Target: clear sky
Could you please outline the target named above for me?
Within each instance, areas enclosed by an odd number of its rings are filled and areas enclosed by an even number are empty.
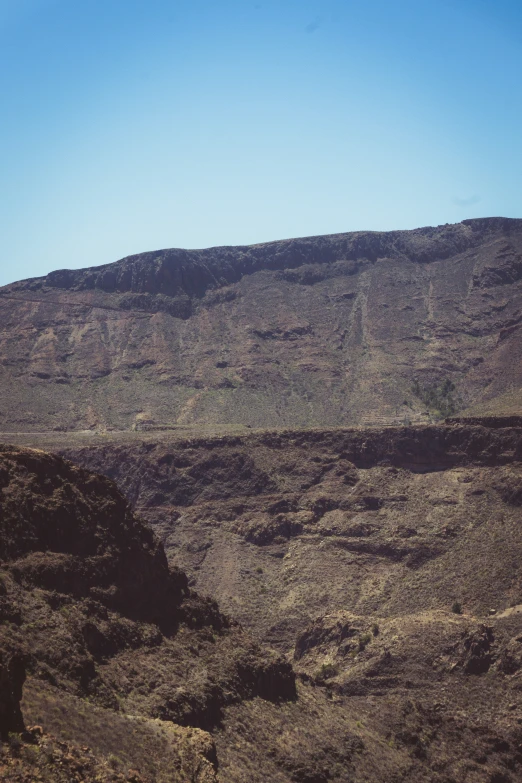
[[[467,217],[501,215],[522,218],[522,1],[515,0],[0,0],[0,284],[61,269],[108,263],[129,254],[151,249],[252,243],[281,238],[367,229],[384,230],[458,221]]]

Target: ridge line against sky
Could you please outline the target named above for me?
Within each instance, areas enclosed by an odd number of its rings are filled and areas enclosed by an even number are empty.
[[[325,239],[354,234],[358,235],[371,234],[383,234],[422,231],[426,229],[435,229],[460,225],[464,222],[486,220],[519,220],[522,224],[522,218],[508,218],[504,216],[484,216],[480,218],[471,218],[455,223],[447,223],[434,226],[420,226],[409,229],[392,229],[382,230],[376,229],[347,231],[349,232],[336,232],[320,235],[310,235],[298,237],[282,237],[265,241],[238,245],[214,245],[190,248],[184,247],[171,247],[155,248],[132,253],[105,263],[94,263],[87,267],[78,266],[64,268],[68,271],[73,270],[84,271],[88,269],[95,269],[110,266],[130,259],[139,258],[145,255],[152,255],[178,251],[182,253],[195,251],[195,253],[226,249],[255,248],[270,245],[279,245],[286,242],[295,242],[320,239]],[[23,282],[24,280],[44,278],[50,273],[64,270],[52,269],[46,273],[30,278],[21,278],[13,282]]]
[[[511,0],[397,1],[222,0],[178,0],[92,0],[88,5],[59,0],[0,0],[0,47],[3,117],[0,127],[2,187],[0,285],[57,269],[94,266],[155,248],[257,244],[274,239],[368,230],[408,229],[491,215],[522,217],[520,130],[522,126],[522,4]]]

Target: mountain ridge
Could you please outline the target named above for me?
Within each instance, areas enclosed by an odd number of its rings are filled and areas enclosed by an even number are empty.
[[[9,427],[9,439],[57,453],[0,445],[0,697],[0,777],[14,783],[96,780],[129,783],[305,782],[516,783],[522,772],[522,527],[522,418],[519,404],[522,374],[522,221],[492,218],[406,232],[365,232],[202,251],[153,251],[95,269],[58,272],[0,289],[0,436]]]
[[[446,258],[452,252],[474,246],[475,234],[493,230],[511,231],[522,228],[522,219],[497,217],[464,220],[459,223],[428,226],[410,230],[341,232],[328,235],[316,235],[238,246],[228,245],[197,249],[167,248],[130,255],[111,263],[79,269],[59,269],[45,275],[10,284],[4,287],[24,290],[26,286],[32,290],[40,286],[69,290],[87,290],[98,289],[111,293],[115,292],[154,293],[175,296],[180,290],[187,295],[203,296],[208,288],[236,282],[244,275],[266,268],[273,270],[292,269],[304,263],[326,263],[335,260],[336,249],[347,260],[356,260],[361,257],[374,260],[390,251],[399,251],[407,259],[423,263]],[[182,278],[191,262],[203,272],[203,280]],[[141,265],[148,263],[155,268],[156,276],[142,278],[139,274]],[[448,230],[452,231],[452,242],[442,237]],[[422,241],[433,242],[432,246],[421,248]],[[321,244],[321,253],[314,252],[316,243]],[[287,254],[278,260],[277,255],[286,250]],[[276,259],[271,257],[271,251],[276,251]]]

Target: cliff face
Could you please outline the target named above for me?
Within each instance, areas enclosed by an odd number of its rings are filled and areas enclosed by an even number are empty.
[[[165,250],[133,256],[110,265],[85,270],[53,272],[46,277],[17,283],[0,289],[0,313],[4,330],[0,337],[0,428],[6,431],[65,429],[144,429],[189,424],[275,426],[337,425],[343,423],[385,423],[421,420],[480,404],[516,407],[522,384],[520,326],[522,322],[522,221],[494,218],[405,232],[343,234],[269,243],[264,245],[195,251]]]
[[[220,711],[225,704],[256,695],[277,699],[295,696],[295,686],[290,666],[268,651],[263,651],[225,617],[210,600],[194,595],[188,588],[185,573],[168,566],[165,551],[150,529],[138,520],[112,482],[40,452],[4,447],[0,448],[0,564],[0,654],[8,656],[0,661],[1,687],[14,695],[3,702],[8,713],[2,719],[7,727],[17,719],[12,707],[24,678],[15,679],[17,655],[23,657],[31,674],[64,690],[116,709],[129,697],[139,712],[193,726],[213,726],[219,719]],[[154,678],[157,688],[137,693],[131,672],[139,666],[139,679]]]
[[[418,229],[413,231],[377,232],[363,232],[278,241],[255,246],[221,247],[199,250],[168,249],[144,253],[128,257],[112,264],[81,270],[60,270],[52,272],[44,278],[25,281],[15,285],[17,290],[38,290],[44,287],[78,291],[99,290],[107,293],[163,295],[172,298],[201,299],[208,290],[214,290],[238,282],[243,277],[262,271],[284,271],[310,265],[326,266],[341,261],[354,262],[345,271],[356,273],[358,263],[394,257],[417,263],[430,263],[448,258],[480,245],[485,238],[500,233],[509,235],[520,230],[520,221],[501,218],[464,221],[457,225]],[[513,282],[517,274],[498,276],[497,283]],[[154,306],[161,310],[161,300],[157,300]],[[315,281],[309,275],[308,284]],[[307,277],[299,274],[296,279]]]
[[[219,780],[215,741],[208,731],[217,732],[228,712],[245,700],[256,699],[257,724],[267,728],[263,704],[283,705],[297,700],[296,680],[290,663],[268,648],[260,645],[219,611],[215,603],[190,591],[184,573],[168,565],[163,548],[153,534],[133,513],[112,482],[40,451],[0,446],[0,735],[0,778],[7,781],[116,781],[138,783],[214,783]],[[314,727],[314,717],[305,704],[300,711],[316,740],[324,727]],[[257,747],[261,770],[266,746]],[[291,783],[282,766],[278,779]],[[241,731],[234,733],[236,746],[241,740]],[[24,729],[28,726],[36,719],[40,726]]]
[[[132,512],[114,484],[101,476],[87,474],[53,456],[4,447],[0,460],[0,560],[9,563],[19,582],[67,593],[79,599],[96,598],[109,609],[120,612],[134,619],[152,621],[167,629],[173,628],[178,620],[177,614],[183,597],[188,591],[184,573],[169,569],[163,548],[150,530],[133,517]]]
[[[20,705],[25,674],[24,662],[22,656],[5,651],[0,651],[0,738],[5,739],[13,732],[19,732],[23,730],[24,726]]]

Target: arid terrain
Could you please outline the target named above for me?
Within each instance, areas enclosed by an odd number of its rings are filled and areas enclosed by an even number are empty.
[[[354,233],[283,241],[248,247],[226,247],[199,251],[165,250],[130,257],[107,266],[75,271],[58,271],[0,289],[0,432],[24,431],[176,428],[183,425],[214,426],[246,425],[269,428],[419,422],[473,407],[481,414],[518,412],[522,385],[522,220],[491,218],[411,231]]]
[[[0,497],[0,779],[7,781],[169,783],[515,783],[522,780],[522,363],[522,221],[494,218],[409,232],[359,233],[203,251],[158,251],[89,270],[57,272],[0,289],[3,323],[0,376],[0,440]]]
[[[351,531],[332,507],[317,520],[338,529],[309,536],[277,532],[275,539],[254,543],[261,555],[240,560],[246,586],[235,603],[249,602],[254,635],[278,638],[274,628],[265,634],[266,616],[281,620],[280,645],[287,655],[275,652],[219,611],[215,603],[192,591],[183,572],[167,563],[162,546],[134,515],[112,483],[42,452],[3,447],[1,458],[2,499],[0,640],[4,694],[2,774],[5,781],[47,780],[214,781],[485,781],[520,780],[522,742],[520,684],[522,673],[522,615],[519,610],[516,509],[520,504],[520,476],[512,461],[522,446],[519,438],[502,434],[495,445],[480,433],[490,461],[500,446],[505,464],[485,494],[498,494],[500,509],[491,535],[498,549],[487,551],[488,504],[467,526],[458,514],[437,530],[443,542],[438,553],[429,552],[429,531],[362,530],[376,524],[367,487],[358,486],[362,470],[341,459],[344,481],[316,482],[322,501],[352,497]],[[475,468],[451,468],[458,478],[436,486],[434,496],[448,503],[479,489],[473,478],[485,455],[478,453]],[[324,592],[312,609],[321,604],[324,612],[313,620],[304,616],[302,598],[294,612],[292,595],[313,585]],[[463,562],[462,548],[475,566],[457,580],[449,569]],[[364,546],[337,549],[359,562],[350,563],[337,557],[335,538]],[[495,579],[487,597],[498,606],[494,615],[482,607],[482,589]],[[276,596],[287,589],[289,627],[284,627],[284,608]],[[462,601],[462,608],[450,607],[452,584]],[[402,570],[403,592],[393,574],[393,561]],[[356,573],[368,572],[357,597]],[[393,480],[406,469],[384,467]],[[314,560],[311,546],[321,549],[322,539],[329,545]],[[285,549],[297,551],[285,569]],[[249,599],[253,579],[259,582],[254,600]],[[327,580],[332,580],[332,595],[325,601]],[[499,557],[509,537],[513,549]],[[246,573],[246,561],[262,563]],[[356,521],[356,514],[370,514],[368,521]],[[246,532],[232,534],[241,542]],[[270,557],[280,568],[269,568]]]

